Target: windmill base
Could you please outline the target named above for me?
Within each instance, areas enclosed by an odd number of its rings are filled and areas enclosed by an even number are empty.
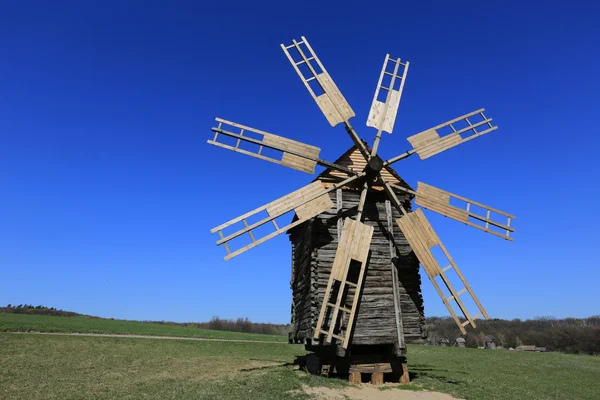
[[[343,378],[347,378],[350,383],[365,383],[369,382],[374,385],[380,385],[384,383],[391,383],[410,384],[408,369],[405,357],[387,356],[380,354],[364,355],[349,355],[344,357],[340,357],[330,354],[309,353],[304,359],[304,367],[310,374],[332,377]]]

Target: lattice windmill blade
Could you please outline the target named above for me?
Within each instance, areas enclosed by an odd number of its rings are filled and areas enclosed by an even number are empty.
[[[207,140],[209,144],[231,150],[236,152],[308,173],[313,174],[316,166],[319,161],[320,148],[260,130],[219,118],[215,118],[219,125],[212,129],[215,133],[213,140]],[[261,154],[264,148],[268,148],[281,151],[280,158],[274,158]],[[219,135],[223,135],[237,139],[236,145],[234,146],[219,142]],[[254,152],[240,148],[241,142],[252,143],[259,146],[257,152]],[[231,132],[235,130],[238,132]]]
[[[319,339],[321,335],[325,335],[325,341],[329,343],[335,338],[341,342],[343,348],[347,348],[351,339],[354,321],[364,279],[365,268],[368,258],[374,228],[358,221],[346,217],[343,227],[328,282],[314,335],[314,339]],[[340,311],[348,315],[347,323],[343,334],[341,333],[342,317]],[[349,274],[353,261],[359,269],[358,274],[354,274],[351,281]],[[352,297],[350,308],[342,306],[342,302],[345,304],[350,302],[348,297]],[[329,318],[327,311],[330,310]]]
[[[400,58],[392,59],[386,54],[382,69],[377,86],[367,121],[366,125],[391,134],[393,129],[405,82],[410,62],[402,63]],[[393,72],[389,72],[390,66],[393,66]]]
[[[456,146],[481,136],[497,129],[499,127],[491,125],[492,119],[485,118],[484,109],[480,109],[446,122],[407,138],[421,159],[425,159]],[[437,132],[445,128],[450,128],[451,132],[442,136]],[[478,116],[482,120],[472,123],[468,118],[474,116]],[[461,124],[467,126],[457,129],[454,125]],[[476,130],[482,126],[484,130]]]
[[[288,230],[333,207],[331,200],[328,193],[361,178],[365,174],[357,174],[337,184],[325,189],[320,181],[316,181],[274,201],[264,205],[212,229],[210,233],[219,233],[220,239],[215,243],[224,245],[228,254],[224,260],[228,260]],[[251,243],[236,250],[232,251],[229,246],[229,242],[247,233],[251,239]],[[274,231],[260,238],[256,238],[253,231],[257,228],[269,222],[273,223]],[[298,218],[284,227],[279,227],[275,220],[280,217],[293,211]],[[225,236],[223,231],[238,226],[236,231]],[[247,222],[250,218],[259,220],[253,223]]]
[[[309,92],[331,125],[335,126],[340,123],[347,121],[356,115],[330,76],[306,39],[303,35],[300,42],[293,40],[293,44],[288,46],[281,44],[283,50]],[[295,61],[294,57],[290,54],[290,50],[294,51],[298,54],[299,61]],[[308,68],[304,72],[299,68],[304,65]]]
[[[420,206],[478,229],[513,242],[513,238],[509,234],[515,230],[510,225],[515,216],[472,200],[451,193],[424,183],[418,181],[418,187],[416,192],[415,203]],[[475,206],[484,210],[485,215],[478,214],[470,206]],[[454,200],[465,205],[464,209],[451,204]],[[490,226],[498,228],[497,230],[491,230]],[[503,233],[498,232],[500,229]]]
[[[436,290],[463,334],[466,334],[465,326],[470,325],[474,328],[476,327],[475,321],[478,317],[482,316],[489,320],[489,317],[485,310],[466,281],[463,275],[421,210],[417,210],[400,218],[396,221],[427,274]],[[471,296],[480,312],[474,316],[470,315],[460,296],[467,292]],[[456,291],[446,275],[446,271],[453,268],[464,286],[462,290]],[[441,268],[438,262],[431,251],[436,246],[440,247],[449,262],[448,266]],[[455,301],[464,316],[465,321],[461,323],[450,302]],[[435,278],[440,276],[451,295],[446,297]]]

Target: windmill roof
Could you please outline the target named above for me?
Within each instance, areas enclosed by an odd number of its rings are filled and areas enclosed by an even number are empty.
[[[456,337],[456,342],[458,342],[463,343],[467,341],[462,337],[458,337],[457,339]]]
[[[496,340],[496,338],[492,335],[488,335],[484,337],[483,340],[486,341]]]
[[[356,145],[353,145],[334,161],[334,163],[354,170],[359,173],[363,170],[366,163],[363,156]],[[388,182],[396,184],[405,188],[413,190],[398,174],[391,166],[385,166],[381,173]],[[331,182],[340,181],[348,177],[345,173],[327,168],[316,177],[315,180],[320,180],[325,182],[329,181]],[[362,140],[370,153],[371,149],[366,142]]]

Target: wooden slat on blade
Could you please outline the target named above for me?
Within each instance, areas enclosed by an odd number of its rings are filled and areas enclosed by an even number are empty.
[[[434,239],[422,224],[417,214],[422,211],[418,209],[416,211],[400,218],[396,221],[406,238],[415,254],[427,272],[431,279],[440,274],[440,267],[435,259],[429,249],[437,244]]]
[[[471,296],[483,315],[487,315],[462,274],[421,210],[417,209],[416,211],[397,220],[397,222],[414,252],[423,266],[436,290],[456,323],[461,332],[466,333],[464,326],[469,323],[474,329],[477,326],[459,296],[467,291]],[[456,291],[441,268],[430,249],[435,246],[439,246],[456,272],[464,286],[465,290]],[[450,301],[455,301],[467,321],[464,325],[459,319],[450,304]],[[450,294],[449,298],[443,293],[435,279],[439,275]]]
[[[329,196],[329,194],[325,194],[309,202],[298,207],[294,208],[294,210],[299,218],[304,220],[309,219],[317,215],[334,207],[334,205]]]
[[[497,129],[497,127],[491,124],[492,119],[486,118],[483,113],[484,109],[480,109],[449,121],[414,135],[407,138],[421,159],[425,159],[456,146],[484,135]],[[453,132],[440,137],[438,130],[446,127],[450,127]],[[482,119],[478,122],[472,123],[468,118],[479,113]],[[465,127],[458,130],[452,125],[460,121]]]
[[[350,250],[350,258],[354,260],[358,261],[362,263],[367,261],[369,251],[373,232],[374,228],[370,226],[355,220],[350,220],[352,228],[355,232],[356,239],[353,243],[353,246]]]
[[[349,259],[348,251],[351,246],[354,234],[354,230],[350,228],[353,226],[349,223],[350,219],[346,217],[342,230],[341,237],[338,243],[331,272],[333,279],[340,281],[343,279],[344,272],[347,265],[348,265]]]
[[[307,89],[327,119],[331,126],[335,126],[340,123],[348,120],[355,115],[352,109],[330,76],[306,39],[302,36],[302,42],[298,44],[295,40],[293,45],[288,49],[295,49],[302,59],[301,63],[306,66],[308,71],[304,72],[299,69],[298,65],[288,50],[287,46],[281,45],[282,49],[286,55]],[[308,81],[317,82],[323,93],[317,96]],[[307,55],[301,47],[301,43],[305,45],[308,51]],[[317,64],[322,72],[315,69]]]
[[[336,252],[332,268],[332,272],[334,279],[342,281],[351,260],[355,260],[363,263],[367,261],[372,236],[374,228],[351,219],[347,217],[343,224],[342,234]]]
[[[217,134],[214,140],[209,140],[208,143],[240,153],[312,174],[314,171],[320,152],[320,148],[250,127],[220,118],[215,118],[220,124],[219,130],[213,129]],[[276,158],[259,154],[260,150],[251,151],[239,148],[240,141],[248,142],[258,146],[264,146],[281,152],[280,158]],[[238,145],[233,146],[217,142],[219,135],[229,136],[238,139]],[[240,131],[236,133],[228,131],[226,127],[231,127]],[[253,136],[248,136],[249,131],[253,133]],[[262,138],[256,136],[261,134]]]
[[[256,210],[232,221],[237,222],[244,221],[244,228],[233,234],[218,241],[217,244],[226,244],[231,240],[235,239],[240,233],[249,233],[254,241],[250,244],[232,252],[225,257],[225,260],[232,258],[280,234],[333,207],[333,204],[328,194],[326,193],[306,203],[303,202],[324,191],[321,183],[317,181],[287,195]],[[255,238],[252,233],[253,229],[286,213],[293,210],[299,219],[281,228],[277,226],[275,231],[260,238]],[[257,223],[249,226],[245,219],[261,211],[266,211],[270,216]],[[231,220],[230,222],[216,228],[220,232],[223,228],[232,224]]]
[[[339,89],[325,70],[322,73],[317,75],[317,79],[325,93],[330,99],[332,104],[337,111],[339,123],[346,121],[355,116],[354,112],[347,101],[341,93]]]
[[[285,196],[268,204],[266,207],[267,212],[271,217],[281,215],[293,209],[307,197],[316,194],[321,191],[323,191],[323,187],[320,181],[316,181]]]
[[[415,203],[420,206],[478,229],[513,242],[513,238],[509,236],[509,232],[514,232],[514,228],[510,227],[510,220],[516,218],[512,215],[490,207],[483,204],[451,193],[424,183],[418,181]],[[482,208],[486,211],[486,215],[478,214],[471,209],[471,206],[476,206]],[[463,209],[450,204],[452,198],[464,203]],[[500,222],[494,214],[495,219],[492,219],[492,212],[506,219]],[[494,230],[490,229],[490,225],[505,231],[503,234]],[[484,225],[473,222],[473,220],[481,221]]]
[[[409,63],[401,64],[399,59],[395,60],[390,60],[388,55],[386,55],[372,104],[367,121],[366,125],[390,133],[392,133],[405,81]],[[382,87],[383,79],[386,74],[392,76],[387,88]],[[393,74],[386,72],[388,62],[394,64]],[[385,101],[378,100],[379,95],[381,90],[386,91]],[[401,75],[397,74],[401,65],[403,66],[403,71]],[[397,90],[395,89],[397,80],[401,80]]]

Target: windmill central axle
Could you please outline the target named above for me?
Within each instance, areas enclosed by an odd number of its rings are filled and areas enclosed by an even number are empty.
[[[368,160],[367,164],[362,172],[365,172],[368,180],[372,180],[373,178],[378,177],[380,172],[384,166],[384,162],[377,154]]]

